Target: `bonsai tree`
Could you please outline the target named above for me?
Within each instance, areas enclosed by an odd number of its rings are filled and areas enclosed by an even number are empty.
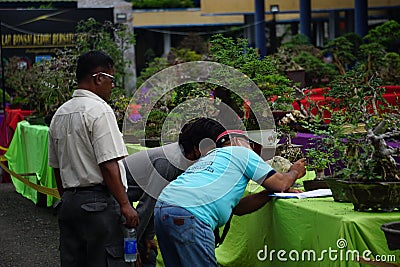
[[[400,151],[387,146],[386,141],[391,138],[400,138],[400,119],[398,107],[394,107],[387,103],[382,96],[384,90],[381,86],[381,79],[376,75],[369,77],[366,82],[366,74],[360,67],[346,73],[343,78],[334,80],[331,85],[331,89],[328,93],[329,96],[341,99],[337,103],[333,103],[333,108],[340,109],[344,117],[341,121],[341,126],[345,123],[349,125],[351,129],[355,129],[362,125],[365,130],[356,132],[352,131],[345,136],[346,138],[340,159],[345,166],[340,172],[344,177],[356,180],[366,180],[379,178],[387,181],[400,180],[400,174],[393,156]],[[333,131],[332,136],[336,138],[343,138]]]
[[[322,53],[328,53],[332,55],[334,63],[341,76],[358,65],[362,65],[364,69],[366,79],[376,73],[383,79],[383,84],[393,84],[398,83],[397,75],[399,68],[399,54],[396,45],[400,37],[400,24],[392,20],[384,23],[370,30],[366,36],[362,39],[354,33],[350,33],[337,37],[326,44]]]
[[[395,72],[399,70],[398,60],[399,62],[399,51],[390,52],[394,43],[400,39],[400,24],[394,20],[388,21],[379,26],[370,30],[364,38],[365,43],[360,46],[360,59],[364,66],[366,73],[367,71],[369,76],[377,72],[381,78],[389,78],[386,84],[390,84],[391,80],[390,78]],[[399,82],[398,78],[395,82]]]
[[[264,96],[268,101],[272,111],[289,111],[293,109],[292,104],[295,99],[296,92],[295,87],[291,85],[292,82],[285,76],[280,74],[273,59],[269,56],[265,57],[261,59],[256,49],[249,47],[246,39],[235,39],[217,34],[210,39],[210,51],[209,56],[211,60],[230,66],[242,72],[254,82],[262,92]],[[217,95],[223,95],[222,101],[237,110],[243,119],[248,130],[253,130],[257,127],[254,116],[251,112],[248,117],[244,116],[247,103],[235,95],[220,88],[216,88]]]

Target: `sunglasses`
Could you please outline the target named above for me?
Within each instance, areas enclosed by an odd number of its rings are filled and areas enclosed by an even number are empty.
[[[92,77],[95,77],[99,75],[103,75],[109,78],[110,78],[111,82],[115,85],[116,84],[116,80],[114,76],[107,73],[101,72],[99,72],[94,74],[93,73]]]

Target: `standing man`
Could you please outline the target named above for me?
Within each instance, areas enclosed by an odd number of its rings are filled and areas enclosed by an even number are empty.
[[[61,266],[84,266],[89,267],[124,266],[123,233],[123,222],[129,229],[138,225],[138,215],[130,203],[122,181],[117,161],[128,155],[112,109],[106,102],[110,97],[115,82],[113,66],[113,60],[107,55],[98,51],[91,51],[80,56],[77,63],[76,77],[78,84],[78,89],[74,91],[72,99],[63,104],[56,112],[52,120],[49,131],[49,165],[54,168],[57,185],[62,200],[58,218],[60,230],[60,250]]]

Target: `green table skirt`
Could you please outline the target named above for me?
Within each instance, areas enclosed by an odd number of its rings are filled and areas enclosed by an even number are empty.
[[[334,202],[332,196],[324,198],[300,199],[274,199],[261,209],[256,212],[240,217],[234,216],[231,224],[231,228],[224,243],[216,251],[217,260],[221,266],[319,266],[323,267],[330,266],[364,266],[355,261],[356,254],[365,256],[400,262],[400,251],[389,251],[384,234],[379,227],[384,223],[395,221],[400,221],[400,212],[387,213],[359,212],[354,211],[352,203],[342,203]]]
[[[53,169],[48,166],[48,127],[41,125],[31,125],[26,121],[22,121],[18,123],[17,127],[5,156],[7,158],[9,169],[18,174],[35,174],[32,176],[24,176],[31,182],[49,188],[57,188],[56,184]],[[38,204],[38,196],[42,196],[35,190],[15,178],[12,178],[16,191],[31,200],[36,204]],[[126,144],[128,153],[132,154],[148,148],[143,147],[138,144]],[[52,206],[57,200],[57,198],[50,196],[44,196],[46,203],[43,205]]]

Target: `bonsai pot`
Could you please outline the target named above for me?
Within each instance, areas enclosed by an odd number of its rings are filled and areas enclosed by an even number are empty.
[[[39,115],[28,115],[30,116],[25,116],[25,120],[29,122],[32,125],[48,125],[45,122],[45,116]]]
[[[320,189],[329,189],[329,187],[327,183],[324,179],[314,179],[312,180],[307,180],[303,181],[304,189],[307,191],[315,190]]]
[[[159,147],[161,144],[161,140],[159,139],[139,139],[139,142],[141,146],[150,147],[148,148]]]
[[[389,223],[388,223],[381,225],[381,229],[384,233],[386,238],[387,244],[389,249],[392,250],[400,249],[400,222],[391,222]]]
[[[352,197],[352,193],[350,187],[345,181],[340,179],[336,179],[332,177],[326,177],[324,179],[331,190],[335,202],[351,202]]]
[[[352,196],[351,200],[354,206],[354,210],[359,211],[384,211],[388,212],[392,211],[396,209],[400,209],[400,182],[392,182],[378,181],[367,181],[363,182],[351,181],[346,181],[349,185],[351,190]]]

